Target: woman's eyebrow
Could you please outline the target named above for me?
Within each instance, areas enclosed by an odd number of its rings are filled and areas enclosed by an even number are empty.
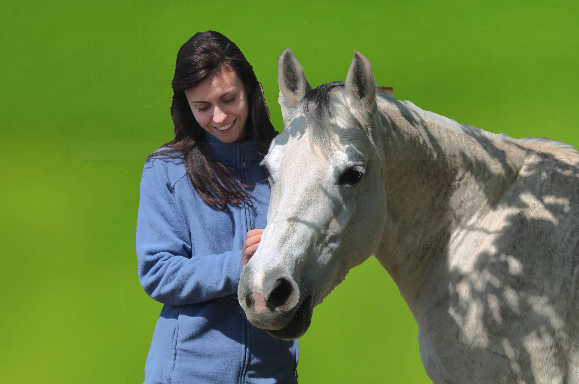
[[[192,101],[189,103],[194,104],[194,103],[198,104],[207,104],[210,102],[206,101]],[[235,91],[236,90],[230,90],[223,94],[219,97],[220,99],[226,96]]]
[[[233,92],[234,92],[234,90],[231,90],[227,91],[227,92],[223,94],[219,97],[220,99],[228,95]]]

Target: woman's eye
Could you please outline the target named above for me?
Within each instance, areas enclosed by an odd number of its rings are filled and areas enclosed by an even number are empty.
[[[224,100],[225,103],[229,103],[234,101],[235,99],[235,97],[230,98],[232,99]]]
[[[345,170],[340,176],[338,182],[341,185],[354,185],[358,183],[361,179],[365,171],[365,169],[361,166],[354,166]]]
[[[203,112],[207,110],[208,110],[209,106],[205,106],[207,107],[199,108],[198,109],[199,112]]]

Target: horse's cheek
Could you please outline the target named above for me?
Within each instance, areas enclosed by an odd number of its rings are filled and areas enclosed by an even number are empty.
[[[361,241],[365,246],[362,253],[368,254],[374,252],[377,247],[380,240],[379,234],[383,231],[386,215],[386,194],[383,186],[373,180],[360,199],[357,210],[355,227],[357,228],[358,245]]]

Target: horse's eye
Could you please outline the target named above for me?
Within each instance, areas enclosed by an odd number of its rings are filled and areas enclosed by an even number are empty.
[[[358,183],[361,179],[365,171],[362,166],[354,166],[345,170],[340,177],[338,181],[340,185],[354,185]]]

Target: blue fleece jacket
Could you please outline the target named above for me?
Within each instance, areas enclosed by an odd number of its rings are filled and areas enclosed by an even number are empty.
[[[237,288],[242,269],[241,252],[248,230],[265,227],[270,191],[263,168],[259,165],[263,157],[257,153],[255,142],[251,140],[226,144],[207,133],[207,140],[214,154],[221,163],[234,169],[242,183],[255,185],[247,190],[253,199],[254,206],[227,207],[223,212],[216,207],[205,204],[194,190],[187,176],[182,159],[155,159],[146,161],[142,175],[136,239],[139,279],[145,291],[154,299],[164,304],[156,325],[145,367],[145,383],[295,383],[298,353],[298,341],[290,342],[277,339],[249,323],[237,300]]]

